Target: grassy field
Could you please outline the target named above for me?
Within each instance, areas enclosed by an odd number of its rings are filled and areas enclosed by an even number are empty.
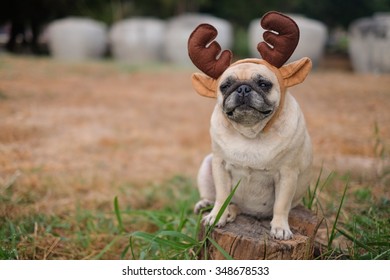
[[[208,133],[209,119],[215,101],[197,96],[191,88],[189,77],[194,69],[167,65],[125,66],[111,61],[71,64],[43,58],[17,57],[0,54],[0,259],[194,259],[205,240],[196,240],[200,218],[191,212],[198,197],[194,182],[198,166],[211,147]],[[390,111],[390,76],[355,75],[345,69],[335,68],[327,62],[311,75],[305,83],[292,90],[304,112],[314,148],[314,170],[312,186],[303,203],[324,218],[327,226],[319,230],[317,242],[321,245],[318,258],[377,259],[390,259]]]

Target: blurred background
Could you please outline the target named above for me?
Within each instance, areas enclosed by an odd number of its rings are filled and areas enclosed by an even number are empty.
[[[324,53],[351,56],[353,69],[359,72],[390,72],[390,61],[386,51],[389,45],[390,0],[346,0],[341,2],[337,0],[321,1],[299,0],[249,0],[245,1],[223,0],[219,1],[203,0],[142,0],[60,0],[56,1],[46,0],[6,0],[1,3],[0,16],[0,48],[13,53],[28,53],[38,55],[46,55],[75,60],[85,58],[108,56],[131,63],[141,63],[152,60],[172,61],[176,63],[189,63],[184,47],[189,34],[197,24],[207,21],[219,27],[220,41],[223,47],[231,48],[237,57],[256,56],[255,43],[261,39],[261,33],[259,29],[259,19],[266,11],[277,10],[292,15],[299,25],[302,33],[300,45],[293,59],[303,55],[311,57],[316,66]]]

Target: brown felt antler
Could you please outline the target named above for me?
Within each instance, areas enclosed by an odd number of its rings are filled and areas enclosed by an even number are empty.
[[[218,79],[221,74],[231,65],[232,54],[230,50],[223,51],[218,59],[217,58],[221,51],[221,46],[215,41],[213,41],[216,37],[218,33],[216,29],[212,26],[208,24],[201,24],[193,31],[189,38],[188,43],[188,52],[191,59],[195,66],[196,66],[206,74],[214,79]]]
[[[280,68],[292,55],[299,41],[299,29],[294,20],[287,16],[277,12],[269,12],[262,17],[261,26],[266,30],[263,35],[265,41],[258,44],[257,48],[263,59],[275,67]]]
[[[257,48],[264,60],[277,68],[281,68],[290,57],[294,51],[299,41],[299,29],[294,20],[283,14],[276,12],[269,12],[262,17],[261,26],[266,30],[263,35],[265,41],[258,44]],[[208,24],[201,24],[191,34],[188,41],[188,52],[191,59],[195,66],[196,66],[207,75],[216,81],[231,64],[232,54],[230,50],[224,50],[221,54],[221,46],[214,40],[218,33],[214,27]]]

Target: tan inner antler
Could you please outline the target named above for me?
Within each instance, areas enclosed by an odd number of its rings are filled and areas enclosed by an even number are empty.
[[[269,12],[262,17],[261,26],[266,30],[263,35],[265,41],[258,44],[257,48],[263,59],[275,67],[279,68],[290,58],[299,42],[299,28],[293,19],[287,16],[277,12]]]
[[[214,79],[218,79],[226,69],[230,66],[232,58],[232,54],[230,50],[226,50],[221,53],[221,46],[215,41],[213,41],[216,37],[218,33],[216,29],[212,26],[208,24],[201,24],[193,31],[189,38],[188,43],[188,50],[189,56],[194,64],[196,66],[202,71],[210,77]],[[220,54],[219,58],[216,57]]]

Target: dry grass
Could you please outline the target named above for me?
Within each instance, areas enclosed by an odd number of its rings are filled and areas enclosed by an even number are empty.
[[[165,65],[131,68],[110,62],[98,63],[69,64],[48,59],[0,55],[0,223],[14,223],[16,233],[28,217],[32,217],[26,228],[27,234],[18,239],[16,247],[20,249],[18,258],[90,258],[101,252],[117,232],[111,216],[113,199],[116,195],[124,207],[156,209],[172,202],[172,198],[165,194],[167,187],[160,189],[161,184],[182,192],[181,184],[166,183],[176,175],[194,179],[201,159],[210,150],[209,119],[215,101],[197,96],[191,88],[189,77],[193,69],[177,68]],[[341,172],[352,171],[356,179],[351,186],[354,191],[368,185],[374,186],[372,193],[376,197],[390,197],[384,161],[378,155],[378,141],[383,150],[390,145],[390,76],[356,75],[349,72],[320,69],[310,75],[307,81],[291,90],[304,111],[314,147],[316,169],[324,167],[325,173],[334,170]],[[333,184],[322,196],[330,208],[335,191],[339,193],[343,184]],[[80,213],[93,212],[83,221],[91,227],[87,230],[77,228]],[[104,254],[105,258],[118,258],[120,254],[116,252]],[[375,124],[379,127],[379,134],[375,135]],[[135,230],[130,224],[128,231]],[[43,215],[41,222],[36,220]]]

